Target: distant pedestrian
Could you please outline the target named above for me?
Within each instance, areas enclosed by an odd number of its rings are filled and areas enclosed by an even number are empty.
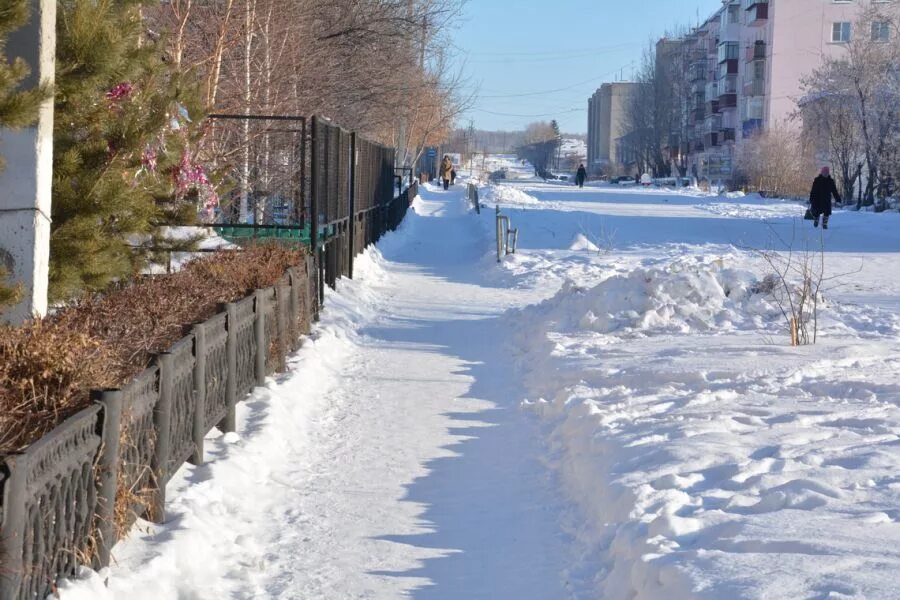
[[[583,188],[587,175],[586,170],[583,164],[580,164],[577,170],[576,177],[576,183],[579,188]]]
[[[457,176],[457,174],[454,167],[451,170],[451,185],[455,185],[455,181]]]
[[[814,228],[819,226],[819,217],[822,216],[822,228],[827,230],[829,219],[832,213],[832,197],[840,203],[841,199],[833,179],[831,176],[829,167],[825,166],[822,169],[820,174],[815,179],[812,185],[809,202],[812,215]]]
[[[440,178],[442,181],[444,190],[448,190],[452,176],[453,168],[453,164],[449,156],[445,155],[442,160],[440,167]]]

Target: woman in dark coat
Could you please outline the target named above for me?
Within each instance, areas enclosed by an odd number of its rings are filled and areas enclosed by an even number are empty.
[[[820,175],[815,178],[810,194],[810,208],[814,218],[813,223],[814,227],[818,227],[819,221],[819,216],[823,217],[822,223],[823,229],[827,229],[829,218],[832,213],[832,195],[837,202],[841,202],[841,198],[839,194],[834,181],[830,174],[830,170],[827,166],[822,168]]]
[[[577,170],[576,177],[576,182],[579,188],[583,188],[587,175],[586,170],[583,164],[580,164]]]

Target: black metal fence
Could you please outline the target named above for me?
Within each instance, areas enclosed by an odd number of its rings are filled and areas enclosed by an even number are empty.
[[[216,170],[225,177],[225,187],[229,190],[220,200],[220,211],[215,220],[219,223],[252,223],[257,225],[302,226],[307,222],[309,209],[309,134],[306,117],[295,116],[217,114],[209,116],[209,129],[204,139],[204,146],[209,156],[214,158]]]
[[[235,430],[235,406],[270,374],[285,369],[286,355],[298,348],[324,301],[324,285],[334,286],[340,277],[353,275],[353,257],[400,224],[418,191],[416,181],[404,186],[405,173],[395,191],[394,151],[314,116],[308,133],[305,119],[265,117],[245,122],[257,126],[252,152],[235,156],[279,163],[266,185],[252,194],[260,201],[249,206],[266,220],[289,221],[288,229],[308,227],[309,252],[301,269],[291,269],[275,287],[258,290],[241,300],[224,305],[219,315],[185,328],[185,336],[122,389],[95,391],[96,404],[71,417],[22,453],[0,458],[0,600],[30,600],[51,594],[58,577],[72,576],[80,564],[107,567],[112,547],[138,517],[163,522],[167,483],[184,462],[202,463],[204,438],[213,427],[225,432]],[[247,133],[239,117],[220,115],[215,120],[229,125],[218,133],[217,144]]]
[[[311,247],[316,249],[321,270],[320,300],[324,300],[324,285],[333,287],[340,276],[353,277],[353,258],[371,244],[375,243],[387,232],[396,229],[418,192],[417,184],[412,179],[412,169],[408,171],[411,188],[401,186],[395,191],[395,150],[367,140],[319,117],[312,117],[310,214],[317,215],[317,226],[311,229]]]
[[[227,169],[233,190],[225,203],[217,228],[220,235],[237,242],[271,239],[294,244],[307,244],[317,259],[321,270],[319,298],[324,299],[324,286],[334,287],[338,277],[353,277],[353,257],[400,223],[417,191],[417,187],[410,189],[404,185],[407,180],[413,185],[413,168],[395,169],[395,149],[372,142],[321,117],[278,117],[259,115],[213,115],[209,146],[215,155],[228,157]],[[248,214],[244,223],[240,222],[242,202]],[[401,174],[399,187],[394,187],[397,171]]]
[[[73,575],[81,563],[101,567],[109,565],[111,548],[138,516],[163,522],[167,483],[184,462],[202,463],[204,436],[214,427],[226,433],[235,429],[235,405],[270,373],[285,369],[285,356],[298,348],[318,309],[316,280],[319,272],[310,255],[300,269],[291,269],[275,287],[259,290],[240,301],[223,305],[221,313],[185,329],[185,337],[157,357],[151,365],[122,389],[95,391],[96,403],[68,419],[22,453],[4,457],[0,465],[0,600],[21,600],[47,597],[59,577]]]

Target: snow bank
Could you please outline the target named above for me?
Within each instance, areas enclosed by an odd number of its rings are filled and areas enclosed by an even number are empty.
[[[900,375],[895,366],[900,354],[894,320],[877,310],[866,310],[866,319],[881,323],[863,339],[856,330],[859,310],[826,310],[827,340],[814,347],[792,348],[767,342],[767,335],[783,337],[781,317],[758,287],[753,271],[725,266],[742,262],[739,254],[724,258],[690,257],[648,266],[609,265],[594,287],[582,287],[568,281],[554,297],[510,315],[510,329],[516,332],[513,348],[528,394],[522,405],[543,417],[549,442],[548,463],[556,467],[568,496],[579,506],[579,537],[598,561],[597,597],[643,600],[797,598],[896,598],[896,570],[900,565],[900,491],[894,467],[900,460]],[[572,260],[572,268],[584,273],[584,266]]]
[[[639,268],[622,275],[615,275],[588,290],[570,281],[566,282],[555,296],[539,305],[525,310],[528,319],[536,317],[550,321],[563,331],[587,331],[624,336],[647,335],[658,333],[685,333],[739,329],[758,329],[780,315],[766,294],[759,294],[757,277],[750,271],[725,268],[723,259],[685,258],[660,267]]]
[[[576,251],[582,251],[599,252],[600,248],[592,242],[583,234],[579,233],[574,238],[569,247],[569,250]]]
[[[541,201],[525,192],[521,188],[504,185],[492,185],[482,190],[480,199],[483,204],[497,204],[522,207],[537,206],[541,204]]]

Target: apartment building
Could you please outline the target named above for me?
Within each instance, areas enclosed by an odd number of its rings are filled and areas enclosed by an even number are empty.
[[[593,174],[607,174],[621,170],[621,166],[617,160],[617,149],[618,141],[625,133],[625,107],[627,99],[636,88],[637,84],[630,82],[605,83],[588,99],[588,169]]]
[[[687,135],[681,149],[687,153],[688,174],[713,180],[729,178],[732,172],[736,147],[744,139],[775,124],[786,123],[795,111],[802,94],[802,79],[821,65],[826,57],[838,55],[853,35],[870,35],[870,32],[853,32],[853,24],[863,6],[880,0],[724,0],[722,8],[684,38],[685,64],[690,85],[690,99],[687,117]]]

